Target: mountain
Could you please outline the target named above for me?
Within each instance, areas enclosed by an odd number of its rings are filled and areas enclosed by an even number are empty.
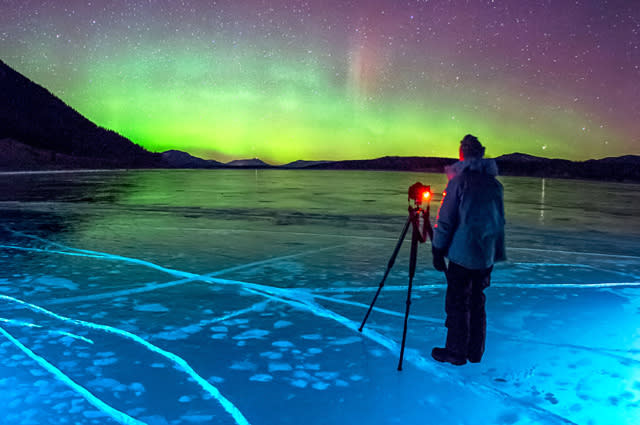
[[[162,153],[162,157],[169,167],[174,168],[220,168],[225,167],[225,164],[214,160],[205,160],[191,155],[186,152],[175,150],[169,150]]]
[[[640,156],[631,155],[578,162],[560,159],[551,159],[519,153],[513,153],[495,158],[501,175],[559,178],[593,179],[619,181],[640,181]],[[447,165],[453,164],[458,159],[450,158],[426,157],[402,157],[389,156],[380,158],[367,160],[359,160],[339,161],[308,165],[305,169],[369,170],[388,170],[430,172],[442,173]]]
[[[320,164],[325,164],[330,163],[335,161],[311,161],[301,160],[297,160],[292,162],[280,166],[283,168],[304,168]]]
[[[449,158],[427,157],[409,157],[387,156],[381,158],[365,160],[355,160],[337,161],[317,164],[306,167],[311,169],[336,169],[341,170],[346,169],[369,170],[389,170],[412,171],[439,172],[443,172],[445,166],[453,163],[457,160]]]
[[[563,178],[593,179],[619,181],[640,181],[640,156],[630,155],[593,160],[581,161],[572,161],[560,159],[551,159],[518,153],[497,157],[496,161],[501,174],[506,175]]]
[[[0,166],[4,169],[57,169],[80,168],[138,168],[166,166],[160,155],[149,152],[113,131],[98,126],[77,112],[43,87],[31,81],[0,60],[0,140],[3,156]],[[15,162],[10,155],[15,155]]]
[[[238,167],[255,168],[253,167],[264,168],[273,167],[272,165],[268,164],[261,160],[257,158],[251,159],[246,159],[230,161],[225,165],[232,167]]]

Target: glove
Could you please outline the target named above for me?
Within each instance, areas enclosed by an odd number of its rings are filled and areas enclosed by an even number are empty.
[[[434,247],[432,247],[433,266],[437,271],[444,272],[448,269],[447,268],[444,257],[445,253],[445,250]]]

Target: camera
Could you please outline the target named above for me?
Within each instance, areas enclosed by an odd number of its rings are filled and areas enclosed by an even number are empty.
[[[417,182],[409,187],[408,192],[408,200],[409,202],[413,201],[415,207],[420,207],[424,203],[428,203],[431,199],[431,191],[430,186],[423,185],[421,182]]]

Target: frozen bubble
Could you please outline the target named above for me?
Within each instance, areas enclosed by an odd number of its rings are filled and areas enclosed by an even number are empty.
[[[292,385],[299,388],[305,388],[308,384],[308,382],[304,380],[298,379],[291,381],[291,383]]]
[[[131,390],[136,392],[140,392],[140,393],[145,391],[145,388],[143,384],[135,382],[136,383],[132,383],[129,387]]]
[[[287,363],[286,363],[273,362],[269,363],[268,368],[269,372],[286,371],[291,371],[292,369],[291,365]]]
[[[355,375],[351,375],[350,378],[353,381],[360,381],[364,378],[360,375],[354,374]]]
[[[239,318],[237,319],[226,320],[222,322],[225,325],[231,326],[236,325],[248,324],[249,320],[244,318]]]
[[[212,423],[214,417],[209,415],[184,415],[186,416],[182,416],[182,420],[193,423]]]
[[[268,352],[264,352],[260,354],[261,357],[265,357],[269,359],[275,360],[280,359],[283,357],[283,354],[279,352],[275,352],[269,351]]]
[[[99,378],[93,380],[88,383],[91,385],[100,388],[107,388],[113,391],[125,391],[126,387],[118,381],[114,379],[110,378]]]
[[[138,311],[149,312],[167,312],[170,310],[169,309],[160,304],[154,303],[156,304],[150,304],[138,305],[134,307],[134,310]]]
[[[307,363],[300,366],[304,369],[313,370],[320,370],[320,364],[316,364]]]
[[[303,335],[300,337],[306,340],[321,340],[322,338],[322,336],[318,334],[305,334],[307,335]]]
[[[191,401],[192,399],[191,397],[184,395],[180,397],[178,401],[182,403],[187,403]]]
[[[151,366],[153,368],[165,368],[166,366],[165,364],[161,363],[152,363]]]
[[[350,336],[352,337],[348,337],[331,341],[330,344],[335,345],[346,345],[351,344],[362,341],[362,338],[358,336]]]
[[[312,379],[312,376],[308,373],[302,370],[298,370],[294,372],[293,375],[295,378],[299,378]]]
[[[273,346],[283,348],[289,348],[294,346],[295,345],[288,341],[276,341],[272,343]]]
[[[263,382],[268,382],[272,381],[273,377],[271,375],[265,374],[257,374],[250,377],[250,381]]]
[[[332,380],[338,377],[340,373],[336,372],[318,372],[314,374],[320,378],[327,380]]]
[[[274,328],[278,329],[290,326],[293,324],[292,322],[283,320],[279,320],[273,324]]]
[[[374,356],[377,357],[381,357],[385,355],[385,351],[378,349],[372,349],[368,351]]]
[[[215,326],[210,328],[210,330],[213,332],[228,332],[228,327],[224,326]]]
[[[117,358],[113,357],[109,358],[94,360],[93,364],[97,366],[105,366],[116,363],[118,361]]]
[[[312,383],[312,388],[319,390],[324,390],[328,388],[329,386],[329,384],[325,382],[317,382],[313,384]]]
[[[260,339],[264,337],[270,333],[269,331],[258,329],[253,329],[255,330],[250,330],[242,333],[233,337],[233,339]]]
[[[236,370],[247,370],[245,371],[253,370],[257,369],[257,367],[254,363],[247,361],[242,361],[240,362],[234,362],[230,368]]]
[[[323,350],[319,348],[311,348],[307,349],[307,352],[311,354],[317,354],[322,353]]]
[[[33,282],[37,288],[44,289],[41,287],[47,287],[61,289],[74,290],[78,290],[78,285],[72,281],[64,278],[49,276],[45,275],[37,278]]]

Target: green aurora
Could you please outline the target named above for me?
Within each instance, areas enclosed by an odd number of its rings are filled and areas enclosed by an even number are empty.
[[[488,17],[474,17],[486,21],[488,30],[478,36],[472,29],[446,29],[427,4],[397,9],[382,15],[377,8],[394,3],[378,0],[356,20],[354,4],[342,17],[317,7],[304,24],[272,8],[268,26],[264,14],[230,2],[226,10],[198,9],[158,12],[141,5],[134,16],[126,16],[111,26],[94,27],[114,19],[116,5],[96,10],[97,18],[76,23],[78,12],[71,18],[54,3],[43,3],[44,11],[36,15],[17,15],[0,39],[5,62],[44,86],[97,124],[116,131],[152,151],[179,149],[207,159],[227,160],[256,157],[277,164],[298,160],[366,159],[388,155],[409,156],[457,156],[457,142],[467,133],[475,134],[486,146],[489,157],[514,152],[575,160],[638,153],[637,85],[632,85],[634,70],[621,71],[592,54],[588,66],[575,67],[572,54],[592,41],[569,44],[560,42],[556,52],[535,38],[541,52],[526,51],[527,37],[541,37],[514,25],[502,38],[491,38],[494,30]],[[554,14],[548,25],[568,25]],[[561,27],[555,33],[574,31],[573,27]],[[544,25],[541,8],[538,22],[540,31]],[[477,5],[478,11],[495,17]],[[96,12],[92,6],[81,13]]]

